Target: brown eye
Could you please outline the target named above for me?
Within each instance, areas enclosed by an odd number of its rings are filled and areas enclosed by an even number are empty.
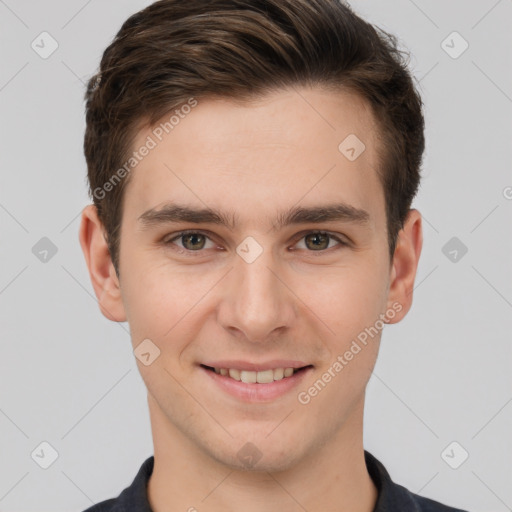
[[[348,245],[338,237],[328,233],[324,232],[311,232],[306,234],[300,239],[299,243],[303,242],[305,249],[311,252],[321,252],[332,247],[331,241],[335,241],[338,246],[342,247]]]
[[[204,235],[197,233],[187,234],[181,236],[182,243],[184,248],[188,250],[193,250],[202,249],[205,244],[205,239]]]
[[[177,233],[171,238],[164,239],[163,242],[166,246],[173,246],[179,252],[200,253],[204,253],[203,249],[212,249],[215,245],[209,236],[200,232],[192,231],[185,231],[183,232]]]
[[[329,245],[329,235],[322,233],[314,233],[306,236],[305,238],[307,247],[316,250],[321,249],[319,250],[326,249]]]

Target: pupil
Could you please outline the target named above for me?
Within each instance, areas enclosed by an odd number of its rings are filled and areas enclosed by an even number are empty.
[[[202,236],[203,235],[193,234],[189,234],[182,237],[187,241],[184,245],[187,246],[187,243],[188,241],[196,239],[197,241],[197,238]],[[197,242],[192,242],[192,248],[201,248],[204,244],[204,239],[202,245],[200,242],[198,247],[196,245]]]
[[[319,233],[314,233],[316,234],[308,235],[307,238],[311,241],[313,237],[317,241],[315,242],[314,242],[313,246],[317,248],[323,248],[327,247],[328,243],[328,235],[323,234]],[[322,242],[318,243],[319,238],[324,240],[324,241],[323,245]],[[327,245],[326,246],[325,241],[327,241]]]

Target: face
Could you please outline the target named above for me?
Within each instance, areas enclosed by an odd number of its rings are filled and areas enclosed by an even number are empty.
[[[145,347],[147,365],[136,359],[147,388],[152,419],[208,457],[232,467],[248,467],[243,454],[261,458],[258,467],[270,470],[286,469],[313,454],[345,431],[361,429],[364,392],[376,360],[383,322],[400,320],[409,305],[396,284],[397,270],[389,259],[384,194],[376,170],[379,166],[376,128],[367,104],[354,94],[326,92],[318,88],[279,91],[252,103],[236,104],[227,100],[201,100],[160,142],[153,127],[140,130],[133,149],[142,147],[150,137],[157,143],[136,167],[126,188],[121,229],[119,299],[108,306],[129,322],[133,347]]]

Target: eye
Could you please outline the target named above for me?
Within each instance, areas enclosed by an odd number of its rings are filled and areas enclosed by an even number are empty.
[[[164,244],[167,245],[173,244],[178,246],[178,248],[183,250],[179,252],[189,251],[187,252],[199,252],[205,248],[213,248],[214,244],[207,235],[201,232],[195,231],[184,231],[179,233],[175,236],[173,238],[164,240]],[[206,240],[210,240],[212,245],[210,247],[206,247]],[[180,245],[173,243],[177,240],[181,241],[182,245]]]
[[[300,239],[300,241],[304,240],[306,249],[311,249],[312,251],[321,252],[329,248],[330,242],[334,240],[339,243],[337,245],[343,246],[348,245],[336,236],[329,233],[317,231],[315,232],[310,232],[304,235]]]
[[[178,252],[199,253],[204,249],[210,249],[215,247],[214,243],[208,235],[202,232],[189,230],[178,233],[171,238],[167,238],[162,241],[166,245],[175,245]],[[316,231],[310,231],[302,234],[295,246],[299,245],[299,242],[305,241],[304,248],[310,252],[322,252],[332,247],[330,242],[337,241],[336,245],[345,246],[348,244],[335,235],[326,232]],[[207,245],[207,241],[210,241],[210,246]]]

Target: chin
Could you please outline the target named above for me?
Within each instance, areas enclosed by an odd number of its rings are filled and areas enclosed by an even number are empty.
[[[296,465],[297,457],[293,457],[293,455],[289,453],[285,454],[270,454],[266,451],[254,465],[240,461],[237,453],[232,454],[229,458],[224,457],[220,462],[226,466],[233,470],[254,473],[274,473],[286,471]]]
[[[228,467],[233,470],[251,472],[268,472],[272,473],[288,470],[298,463],[303,456],[301,447],[289,435],[284,439],[279,439],[278,436],[273,434],[267,437],[267,434],[262,434],[261,437],[255,436],[253,431],[249,441],[245,436],[238,436],[224,445],[220,444],[216,444],[212,451],[210,447],[210,455],[218,462]]]

